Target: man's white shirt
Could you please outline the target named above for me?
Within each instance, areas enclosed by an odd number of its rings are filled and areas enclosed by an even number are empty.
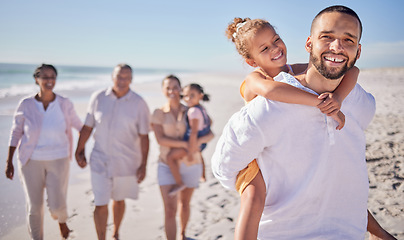
[[[335,130],[337,123],[314,107],[272,101],[259,96],[233,115],[224,129],[212,158],[212,169],[215,176],[225,187],[234,189],[237,174],[256,158],[264,179],[267,190],[266,202],[259,229],[259,239],[363,239],[367,224],[368,181],[365,157],[365,140],[364,131],[373,117],[375,110],[375,101],[372,95],[366,92],[357,84],[342,104],[341,111],[346,115],[346,122],[342,131]],[[282,72],[274,79],[314,93],[311,89],[306,88],[290,75]]]

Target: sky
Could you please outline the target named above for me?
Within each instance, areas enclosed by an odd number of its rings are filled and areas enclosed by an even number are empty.
[[[315,15],[324,8],[336,4],[348,6],[358,13],[363,25],[362,46],[362,56],[356,63],[359,68],[394,67],[404,67],[404,23],[402,16],[404,0],[355,0],[343,1],[315,0],[249,1],[206,0],[200,1],[186,0],[174,1],[158,0],[98,1],[84,0],[38,0],[34,1],[24,0],[0,0],[0,63],[26,63],[33,64],[48,63],[56,65],[93,66],[114,66],[119,63],[125,62],[136,68],[175,69],[213,71],[235,71],[249,68],[237,51],[233,43],[227,39],[224,33],[228,24],[236,17],[262,18],[274,25],[288,48],[288,63],[308,62],[308,55],[303,46],[309,34],[311,22]]]

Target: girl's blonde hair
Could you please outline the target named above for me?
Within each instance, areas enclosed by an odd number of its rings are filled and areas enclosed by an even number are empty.
[[[267,21],[262,19],[255,19],[251,20],[250,18],[244,18],[244,19],[236,17],[228,26],[226,31],[226,35],[228,39],[235,43],[236,48],[239,54],[246,59],[250,59],[251,57],[250,52],[249,54],[250,47],[249,45],[251,37],[253,37],[256,33],[262,29],[266,28],[270,28],[274,31],[274,27]]]

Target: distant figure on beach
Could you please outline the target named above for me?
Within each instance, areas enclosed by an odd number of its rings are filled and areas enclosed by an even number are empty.
[[[209,101],[209,95],[205,93],[203,88],[199,84],[191,83],[183,88],[183,99],[186,103],[188,107],[186,114],[186,118],[187,128],[184,136],[184,140],[188,141],[188,148],[175,148],[171,149],[167,156],[167,163],[176,182],[176,186],[169,192],[169,196],[173,196],[186,187],[181,178],[181,175],[179,171],[179,162],[188,154],[188,160],[192,162],[193,158],[192,155],[196,152],[200,152],[206,148],[206,144],[197,145],[197,139],[210,133],[211,120],[205,108],[200,103],[200,101]],[[202,175],[202,181],[206,181],[205,166],[203,158],[201,154],[201,159],[203,168]]]
[[[170,168],[167,163],[167,156],[172,149],[177,148],[189,149],[188,141],[184,140],[184,135],[187,129],[186,117],[187,111],[187,107],[181,104],[181,84],[179,79],[175,75],[170,75],[162,80],[162,91],[168,102],[162,107],[154,110],[151,122],[157,141],[160,146],[160,151],[158,167],[158,181],[164,204],[165,216],[165,229],[167,240],[175,240],[177,231],[176,219],[177,209],[179,207],[180,217],[181,239],[186,240],[185,232],[190,216],[190,201],[195,188],[199,187],[199,182],[203,172],[202,161],[201,151],[197,151],[192,155],[192,159],[188,159],[187,153],[179,162],[179,171],[181,176],[181,180],[186,187],[173,196],[169,195],[170,191],[176,186],[176,182]],[[196,146],[206,143],[214,137],[210,131],[208,134],[198,138]]]
[[[142,182],[146,175],[146,167],[149,148],[150,114],[147,104],[139,95],[129,88],[132,81],[132,68],[125,64],[119,64],[114,69],[112,75],[113,86],[101,91],[95,92],[91,97],[85,122],[80,134],[76,151],[76,159],[79,166],[83,168],[88,164],[85,155],[85,145],[94,128],[94,146],[90,158],[91,180],[95,206],[94,215],[94,221],[97,233],[98,239],[102,240],[106,239],[106,231],[108,215],[108,205],[111,198],[113,202],[113,212],[114,220],[113,239],[119,239],[119,230],[125,211],[125,198],[138,199],[138,184]]]
[[[328,118],[315,108],[301,105],[282,103],[258,96],[237,113],[233,115],[225,127],[212,159],[212,171],[225,187],[234,188],[238,175],[253,159],[257,161],[264,184],[264,208],[258,230],[258,239],[363,239],[367,228],[375,236],[385,239],[395,239],[381,228],[367,210],[368,182],[365,155],[365,140],[364,131],[374,115],[375,103],[373,96],[356,84],[345,100],[341,109],[349,120],[341,131],[336,131]],[[362,25],[359,18],[355,12],[345,6],[332,6],[321,11],[313,20],[310,36],[305,46],[310,55],[307,71],[294,77],[287,73],[283,72],[276,76],[273,80],[286,83],[314,94],[319,94],[335,91],[349,69],[353,67],[361,52],[360,38],[362,31]],[[257,236],[246,236],[239,239],[256,239]]]
[[[33,75],[35,82],[40,88],[38,93],[21,100],[14,115],[9,144],[9,149],[6,167],[6,177],[12,180],[14,176],[13,154],[18,147],[19,172],[26,198],[27,208],[27,219],[29,232],[31,239],[40,240],[44,238],[43,228],[44,206],[44,192],[46,188],[47,203],[52,217],[59,222],[60,231],[63,238],[68,238],[70,231],[66,223],[68,217],[66,200],[69,175],[70,161],[72,154],[72,127],[80,131],[83,125],[76,113],[70,100],[53,92],[56,83],[57,71],[53,65],[43,64],[37,67]]]

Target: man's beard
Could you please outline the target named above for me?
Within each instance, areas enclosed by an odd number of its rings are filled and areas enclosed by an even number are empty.
[[[320,58],[320,59],[315,56],[314,55],[312,51],[310,53],[310,59],[313,64],[319,73],[327,79],[331,79],[333,80],[338,79],[344,76],[346,72],[354,66],[356,62],[358,54],[358,50],[353,62],[349,62],[349,57],[348,59],[347,57],[348,61],[346,61],[344,66],[338,71],[338,69],[334,68],[327,68],[327,67],[324,63],[323,57]]]

